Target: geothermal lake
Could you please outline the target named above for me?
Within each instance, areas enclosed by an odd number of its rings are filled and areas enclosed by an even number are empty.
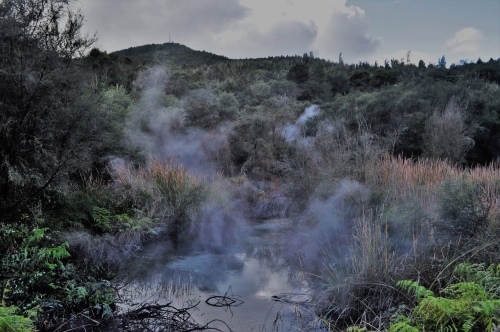
[[[288,219],[273,219],[265,221],[249,223],[244,240],[226,248],[208,249],[175,249],[160,242],[147,246],[137,257],[131,260],[123,272],[133,277],[133,282],[128,287],[129,296],[134,297],[136,301],[162,302],[171,301],[176,308],[198,306],[190,311],[191,317],[198,323],[203,325],[215,319],[225,323],[214,323],[209,326],[225,331],[229,331],[228,327],[233,331],[325,331],[318,327],[319,323],[312,313],[309,297],[310,287],[300,269],[288,267],[278,247],[283,238],[281,236],[290,223]],[[232,304],[215,306],[206,303],[208,298],[210,303],[215,304],[216,300],[213,296],[224,296],[223,300],[228,300]]]

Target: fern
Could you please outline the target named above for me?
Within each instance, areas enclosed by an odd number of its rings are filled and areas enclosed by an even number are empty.
[[[65,242],[60,245],[56,247],[52,248],[44,248],[43,253],[43,257],[47,262],[51,263],[56,262],[60,262],[62,259],[70,257],[70,253],[66,250],[70,247],[69,246],[68,242]]]
[[[16,314],[17,308],[15,307],[0,307],[0,332],[30,332],[34,331],[34,327],[33,323],[30,319]]]
[[[488,293],[491,298],[499,298],[500,292],[500,264],[492,264],[485,269],[485,264],[459,264],[454,270],[453,274],[458,280],[463,281],[467,280],[478,284],[482,286]]]
[[[398,317],[395,323],[390,326],[390,332],[419,332],[419,329],[415,327],[410,325],[412,320],[408,317],[402,316],[398,316]]]
[[[41,240],[45,234],[45,232],[49,230],[49,228],[42,228],[40,229],[34,229],[32,235],[28,237],[28,244],[30,244],[34,242],[37,242]]]
[[[433,297],[434,293],[424,287],[419,285],[418,282],[414,281],[406,280],[402,280],[397,283],[397,286],[402,288],[410,293],[414,293],[417,299],[419,299],[429,297]]]
[[[491,265],[487,268],[482,264],[459,264],[454,271],[454,276],[459,282],[450,284],[440,291],[441,296],[437,296],[431,291],[414,281],[404,280],[397,283],[397,285],[416,297],[417,304],[413,311],[411,317],[400,317],[390,328],[390,332],[408,332],[424,330],[441,331],[453,331],[468,332],[482,330],[492,331],[495,325],[499,323],[500,299],[498,295],[498,277],[500,269],[498,265]]]
[[[92,209],[92,218],[93,218],[96,225],[98,227],[105,231],[108,230],[111,226],[111,212],[105,208],[101,208],[95,205]]]

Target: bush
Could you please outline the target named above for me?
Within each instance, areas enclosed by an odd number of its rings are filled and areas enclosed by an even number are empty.
[[[330,322],[334,322],[336,327],[341,328],[365,322],[370,322],[366,325],[382,331],[387,318],[382,314],[403,301],[404,297],[394,289],[395,282],[404,276],[407,263],[405,254],[399,255],[392,250],[390,241],[379,216],[383,214],[379,211],[367,210],[355,218],[352,236],[343,241],[348,241],[347,254],[345,249],[331,248],[332,244],[323,249],[324,257],[324,266],[319,283],[323,285],[317,292],[315,301],[322,304],[320,315]],[[344,239],[347,234],[343,234]]]
[[[223,92],[218,96],[220,102],[219,117],[222,121],[230,120],[234,120],[237,116],[240,105],[233,93]]]
[[[209,128],[214,126],[220,121],[219,116],[219,101],[216,95],[211,90],[205,89],[190,90],[190,92],[182,98],[182,105],[186,112],[186,117],[190,125],[198,126],[204,128]]]
[[[261,104],[263,101],[271,96],[271,90],[269,84],[264,82],[258,82],[250,86],[250,90],[253,98],[253,102],[256,104]]]
[[[293,82],[289,81],[272,81],[270,86],[270,90],[271,94],[281,96],[287,97],[291,99],[295,99],[298,93],[298,89],[297,85]]]
[[[465,154],[474,146],[474,142],[470,136],[470,131],[466,126],[463,112],[453,99],[447,105],[443,113],[439,114],[436,110],[428,120],[425,128],[424,141],[424,156],[436,158],[446,159],[454,163],[459,163],[463,161]]]
[[[479,184],[474,182],[460,179],[449,180],[444,183],[442,191],[441,202],[440,201],[442,223],[440,227],[452,234],[461,236],[472,237],[485,230],[488,226],[489,207],[483,198],[483,190]]]
[[[1,259],[0,279],[4,281],[2,300],[3,305],[21,307],[23,313],[30,315],[37,321],[37,325],[42,326],[42,321],[46,321],[45,328],[50,328],[62,323],[72,315],[88,309],[91,316],[100,318],[112,313],[112,306],[114,299],[114,293],[109,282],[111,275],[99,269],[87,269],[76,266],[68,262],[69,255],[67,242],[56,245],[52,239],[46,235],[47,228],[35,229],[29,237],[25,238],[21,246],[13,249]],[[0,318],[0,327],[2,323]]]

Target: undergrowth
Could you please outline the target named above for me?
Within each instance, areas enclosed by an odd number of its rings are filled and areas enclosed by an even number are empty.
[[[38,327],[43,326],[47,328],[60,325],[73,315],[86,311],[88,316],[100,318],[111,315],[113,311],[114,294],[109,281],[112,276],[101,270],[95,268],[75,265],[69,261],[68,242],[58,244],[47,235],[48,228],[35,229],[29,237],[25,238],[19,247],[11,249],[1,260],[0,280],[2,281],[2,308],[11,308],[10,314],[14,312],[31,317]],[[15,319],[10,316],[9,320]]]
[[[10,307],[0,306],[0,332],[34,332],[34,325],[31,319],[18,314],[19,310],[17,307]]]
[[[410,316],[399,316],[390,328],[391,332],[443,331],[459,331],[463,332],[480,331],[492,331],[500,321],[500,295],[499,291],[500,283],[500,264],[493,264],[487,267],[483,264],[459,264],[453,272],[453,280],[437,294],[421,285],[417,281],[405,280],[398,281],[397,285],[414,297],[416,304]]]

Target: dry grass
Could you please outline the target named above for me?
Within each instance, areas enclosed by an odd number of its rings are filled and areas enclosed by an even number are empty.
[[[437,219],[436,208],[441,198],[443,184],[448,180],[454,181],[463,180],[479,185],[483,193],[482,199],[490,208],[490,221],[498,220],[500,209],[499,201],[500,195],[500,168],[497,162],[488,166],[465,169],[452,165],[449,161],[424,159],[416,162],[398,157],[386,156],[375,166],[371,165],[367,171],[368,177],[367,181],[371,187],[376,188],[384,194],[389,202],[398,204],[415,203],[428,213],[432,219]]]
[[[114,173],[116,190],[131,199],[140,216],[155,219],[174,227],[175,232],[182,224],[190,219],[207,195],[206,179],[192,174],[174,160],[168,160],[150,159],[145,167],[121,166],[116,168]]]
[[[323,315],[338,328],[354,325],[360,325],[369,326],[377,330],[383,330],[384,325],[387,321],[387,317],[383,317],[384,313],[397,304],[401,302],[401,295],[393,286],[399,280],[403,279],[406,273],[409,255],[396,253],[392,250],[388,232],[381,219],[382,213],[372,210],[366,210],[354,220],[353,239],[348,255],[341,253],[332,256],[332,248],[324,250],[325,268],[322,272],[321,279],[323,287],[317,296],[328,304],[322,309]],[[339,259],[340,255],[347,256],[343,259]]]
[[[70,243],[70,251],[76,254],[78,258],[93,265],[118,266],[123,260],[135,255],[142,247],[142,245],[148,235],[144,232],[140,230],[128,230],[114,235],[110,234],[106,234],[101,236],[93,235],[83,231],[75,231],[62,234],[62,239]]]
[[[336,248],[325,248],[324,253],[324,268],[321,274],[321,290],[318,301],[323,300],[322,314],[337,327],[354,324],[382,331],[388,320],[388,309],[405,302],[403,295],[397,291],[395,285],[398,280],[408,279],[431,283],[446,274],[442,271],[452,269],[453,264],[472,256],[482,262],[497,259],[499,242],[490,235],[500,228],[500,168],[498,164],[467,169],[459,167],[447,161],[424,159],[416,162],[400,158],[386,156],[377,163],[368,163],[365,168],[366,184],[383,198],[376,207],[365,207],[362,214],[355,216],[349,253],[336,253]],[[474,226],[475,222],[463,217],[487,214],[487,225],[476,234],[467,239],[454,233],[461,222]],[[445,236],[442,230],[446,224],[451,231]],[[456,211],[458,219],[452,220]],[[414,225],[415,219],[419,225]]]

